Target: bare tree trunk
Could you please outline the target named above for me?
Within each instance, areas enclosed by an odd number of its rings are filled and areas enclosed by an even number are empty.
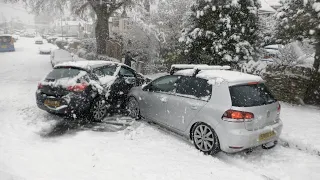
[[[97,12],[97,23],[95,28],[95,32],[97,47],[97,55],[106,55],[106,42],[109,38],[109,26],[108,22],[109,18],[109,14],[106,12],[103,11],[98,14]]]
[[[320,41],[318,41],[315,45],[315,50],[316,50],[314,59],[314,63],[313,66],[316,72],[319,70],[320,62]]]

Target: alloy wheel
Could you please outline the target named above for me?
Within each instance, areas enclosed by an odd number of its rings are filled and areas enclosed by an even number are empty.
[[[132,96],[129,100],[127,107],[128,108],[129,116],[135,119],[138,119],[139,117],[139,106],[136,100],[135,100]]]
[[[96,101],[93,108],[93,116],[95,120],[101,120],[105,117],[107,112],[107,108],[105,104],[104,100],[98,100],[100,101]]]
[[[204,124],[200,124],[195,128],[193,136],[195,145],[198,149],[204,152],[208,152],[212,150],[215,147],[216,143],[216,139],[214,133],[211,128]]]

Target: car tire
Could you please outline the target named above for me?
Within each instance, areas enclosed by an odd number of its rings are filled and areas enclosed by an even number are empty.
[[[137,99],[133,97],[129,97],[129,100],[128,100],[126,108],[129,116],[134,119],[137,120],[141,119],[140,110],[139,104],[137,100],[135,100]]]
[[[195,125],[194,126],[191,132],[192,133],[191,136],[194,144],[196,148],[202,152],[207,155],[213,155],[219,152],[220,150],[220,146],[218,137],[214,130],[208,125],[202,122]]]
[[[261,145],[262,148],[267,150],[270,149],[274,148],[277,144],[279,142],[275,141],[272,141],[274,142],[271,142],[264,144]],[[274,144],[269,144],[272,143]]]
[[[107,111],[108,107],[107,107],[105,98],[99,97],[98,97],[94,99],[91,105],[90,112],[90,113],[89,119],[92,121],[101,122],[106,116],[108,112]]]

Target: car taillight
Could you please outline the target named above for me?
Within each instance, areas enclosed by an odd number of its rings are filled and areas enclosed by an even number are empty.
[[[226,121],[237,122],[250,121],[254,118],[254,114],[250,112],[239,111],[235,110],[228,110],[223,114],[222,119]]]
[[[80,83],[82,84],[77,84],[73,86],[68,86],[67,89],[68,91],[81,92],[85,90],[88,86],[88,84],[84,83]]]
[[[43,87],[44,86],[40,83],[38,83],[38,89],[42,89]]]
[[[280,102],[277,109],[277,113],[279,116],[281,109],[281,107]]]

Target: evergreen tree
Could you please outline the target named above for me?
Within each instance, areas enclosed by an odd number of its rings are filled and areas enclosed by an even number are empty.
[[[311,39],[314,42],[316,50],[314,65],[315,70],[319,70],[320,60],[320,18],[319,20],[320,14],[320,0],[314,1],[316,0],[311,0],[307,1],[303,0],[286,0],[283,4],[283,6],[278,10],[277,17],[278,22],[276,32],[277,36],[277,42],[282,43],[287,43],[293,40],[301,40],[307,38]]]
[[[186,44],[186,52],[189,58],[189,63],[225,64],[233,64],[243,60],[251,60],[255,51],[254,46],[258,39],[258,15],[257,13],[259,5],[256,0],[240,0],[236,1],[226,0],[199,0],[191,7],[191,11],[184,28],[180,41]]]

